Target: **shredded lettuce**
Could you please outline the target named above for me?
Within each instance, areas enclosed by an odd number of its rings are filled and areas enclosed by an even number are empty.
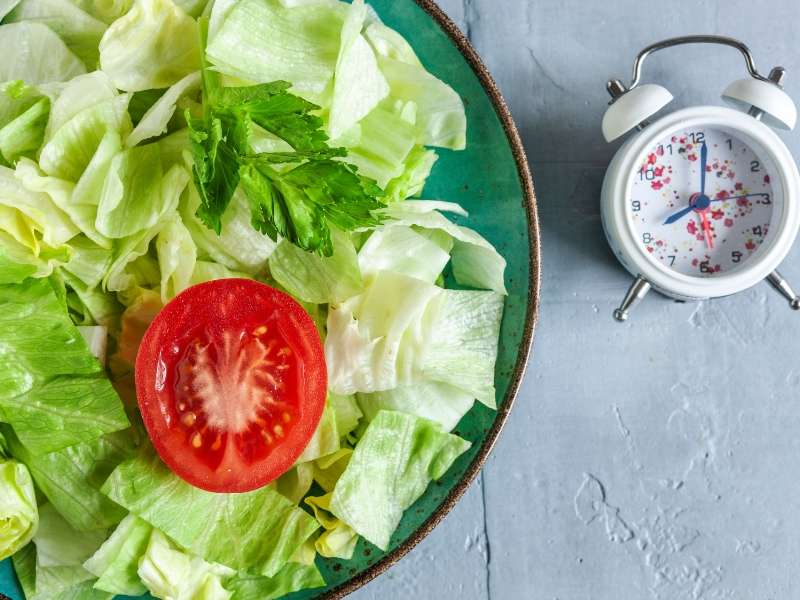
[[[225,583],[226,588],[234,592],[230,600],[274,600],[297,591],[325,586],[325,581],[316,566],[290,562],[272,577],[260,577],[242,573]]]
[[[452,237],[453,243],[452,253],[453,273],[458,283],[480,289],[486,289],[505,294],[504,274],[506,261],[489,242],[473,230],[457,225],[446,218],[440,211],[454,212],[466,217],[466,212],[457,205],[451,203],[430,201],[408,201],[391,205],[379,211],[387,217],[389,225],[395,223],[424,229],[441,231]]]
[[[254,82],[291,81],[295,90],[320,96],[331,83],[340,48],[340,34],[348,8],[344,3],[329,3],[289,8],[282,7],[277,0],[241,0],[230,7],[216,34],[210,37],[206,56],[221,72]]]
[[[306,513],[295,506],[270,486],[253,492],[237,494],[215,494],[193,487],[176,476],[154,455],[138,457],[119,466],[104,485],[103,490],[111,499],[162,531],[190,552],[210,562],[218,562],[236,570],[247,569],[268,576],[274,576],[288,561],[292,555],[318,528],[318,524]]]
[[[147,139],[159,136],[167,132],[168,125],[175,111],[178,100],[185,95],[195,92],[200,88],[200,73],[196,72],[187,75],[168,89],[144,114],[126,141],[126,145],[130,147],[135,146]]]
[[[12,426],[17,436],[32,454],[43,454],[60,450],[69,446],[95,440],[104,434],[125,429],[129,424],[119,399],[104,374],[103,368],[92,355],[84,340],[67,315],[66,308],[57,296],[49,281],[30,279],[21,284],[0,287],[0,354],[4,356],[4,371],[0,379],[0,419]]]
[[[131,92],[156,88],[167,88],[200,68],[201,59],[200,38],[197,22],[170,0],[135,0],[131,9],[122,17],[113,22],[104,35],[99,45],[101,69],[108,74],[118,89]]]
[[[59,36],[43,23],[25,21],[0,25],[0,55],[4,58],[0,64],[0,82],[23,80],[30,85],[45,83],[66,81],[86,71],[84,65],[69,49]]]
[[[207,562],[201,558],[189,555],[177,548],[164,534],[153,529],[145,552],[139,562],[138,575],[148,590],[155,598],[168,599],[229,600],[233,594],[222,586],[222,579],[232,575],[236,572],[222,565]]]
[[[105,530],[96,530],[85,532],[76,531],[60,514],[51,503],[47,503],[39,508],[39,526],[33,538],[37,553],[37,564],[42,567],[79,566],[101,546],[107,535]]]
[[[5,559],[24,547],[36,534],[40,519],[34,491],[33,482],[27,468],[22,464],[14,460],[0,459],[0,517],[0,559]]]
[[[336,139],[372,111],[375,106],[389,94],[389,85],[379,69],[373,50],[361,34],[367,10],[364,0],[354,0],[350,6],[340,34],[340,45],[336,65],[328,129],[331,138]]]
[[[380,411],[367,428],[355,449],[347,467],[335,487],[330,502],[330,512],[346,523],[362,536],[383,550],[388,548],[391,536],[399,523],[403,512],[422,495],[430,482],[443,476],[457,458],[470,447],[470,443],[456,436],[443,432],[439,426],[430,421],[399,412]]]
[[[421,382],[413,385],[403,386],[390,390],[358,395],[358,404],[368,422],[373,420],[380,411],[385,410],[397,411],[428,419],[440,424],[444,431],[452,431],[474,404],[474,398],[472,394],[452,385],[439,382]]]
[[[94,588],[115,594],[122,594],[135,596],[143,594],[147,591],[137,572],[140,558],[145,554],[153,529],[148,523],[129,514],[119,524],[111,535],[83,564],[84,568],[98,578]]]
[[[98,45],[107,27],[105,23],[87,13],[70,0],[22,0],[6,19],[6,23],[20,21],[42,23],[55,32],[84,64],[90,69],[95,68],[99,56]]]
[[[336,229],[331,230],[333,252],[331,256],[327,257],[307,252],[284,240],[279,243],[269,260],[270,271],[274,279],[290,293],[302,301],[316,304],[340,302],[358,294],[364,288],[355,248],[347,235]]]
[[[27,466],[38,488],[72,527],[79,531],[89,531],[109,528],[124,518],[126,512],[99,491],[100,486],[119,463],[130,457],[134,450],[133,439],[129,432],[121,432],[104,436],[90,443],[74,445],[59,451],[37,456],[30,453],[9,430],[4,429],[3,433],[8,441],[12,454]]]

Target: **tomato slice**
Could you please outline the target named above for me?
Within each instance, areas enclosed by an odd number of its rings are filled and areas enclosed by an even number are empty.
[[[144,336],[136,358],[136,390],[143,421],[159,456],[176,474],[194,486],[213,492],[245,492],[264,486],[288,470],[306,447],[322,416],[327,390],[327,374],[322,343],[312,319],[293,298],[262,283],[244,279],[224,279],[193,286],[168,303],[152,322]]]

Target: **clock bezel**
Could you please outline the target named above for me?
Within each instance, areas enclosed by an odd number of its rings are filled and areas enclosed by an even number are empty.
[[[645,277],[658,291],[679,299],[696,299],[725,296],[742,291],[756,284],[777,268],[792,246],[800,227],[800,209],[798,199],[800,175],[793,157],[779,136],[769,127],[747,114],[723,106],[696,106],[676,111],[649,125],[620,148],[609,166],[603,186],[601,212],[607,237],[617,256],[632,275]],[[695,129],[701,127],[722,129],[735,135],[752,148],[755,153],[770,162],[773,170],[770,174],[775,202],[769,235],[762,245],[740,268],[710,277],[700,277],[683,274],[669,268],[651,256],[638,241],[634,223],[627,208],[631,182],[636,173],[641,158],[648,149],[664,137],[680,129]]]

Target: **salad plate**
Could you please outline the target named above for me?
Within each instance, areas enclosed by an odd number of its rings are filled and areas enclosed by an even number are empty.
[[[469,218],[454,217],[457,223],[469,226],[491,243],[506,260],[504,304],[494,378],[497,411],[477,401],[451,432],[471,444],[451,465],[405,512],[383,550],[360,538],[350,559],[318,558],[316,563],[327,586],[295,592],[291,598],[341,598],[391,567],[417,544],[445,517],[479,473],[502,429],[512,407],[526,367],[539,308],[540,264],[538,224],[533,184],[521,140],[508,109],[488,71],[464,35],[432,0],[373,0],[369,2],[384,23],[406,38],[428,71],[451,86],[463,100],[467,122],[466,148],[458,151],[437,149],[439,157],[425,185],[425,198],[446,200],[460,204],[469,214]],[[0,562],[0,589],[10,600],[25,600],[10,559]],[[449,274],[446,287],[460,287]]]

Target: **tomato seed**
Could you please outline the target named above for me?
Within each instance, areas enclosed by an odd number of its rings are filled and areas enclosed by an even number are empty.
[[[291,417],[289,413],[287,412],[283,412],[282,414],[282,418],[284,422],[284,423],[288,423],[291,419]]]
[[[266,333],[268,329],[266,325],[262,325],[258,327],[253,331],[254,335],[258,336],[262,335]]]
[[[200,433],[195,433],[191,440],[191,443],[193,447],[197,449],[201,447],[202,445],[202,437]]]
[[[218,435],[217,436],[211,447],[212,450],[215,451],[219,450],[221,446],[221,437],[222,436]]]
[[[181,418],[181,422],[187,427],[191,427],[195,422],[197,418],[196,414],[192,412],[189,412],[184,414]]]
[[[282,426],[280,425],[275,425],[273,428],[274,433],[279,437],[283,437],[284,435],[284,430]]]

